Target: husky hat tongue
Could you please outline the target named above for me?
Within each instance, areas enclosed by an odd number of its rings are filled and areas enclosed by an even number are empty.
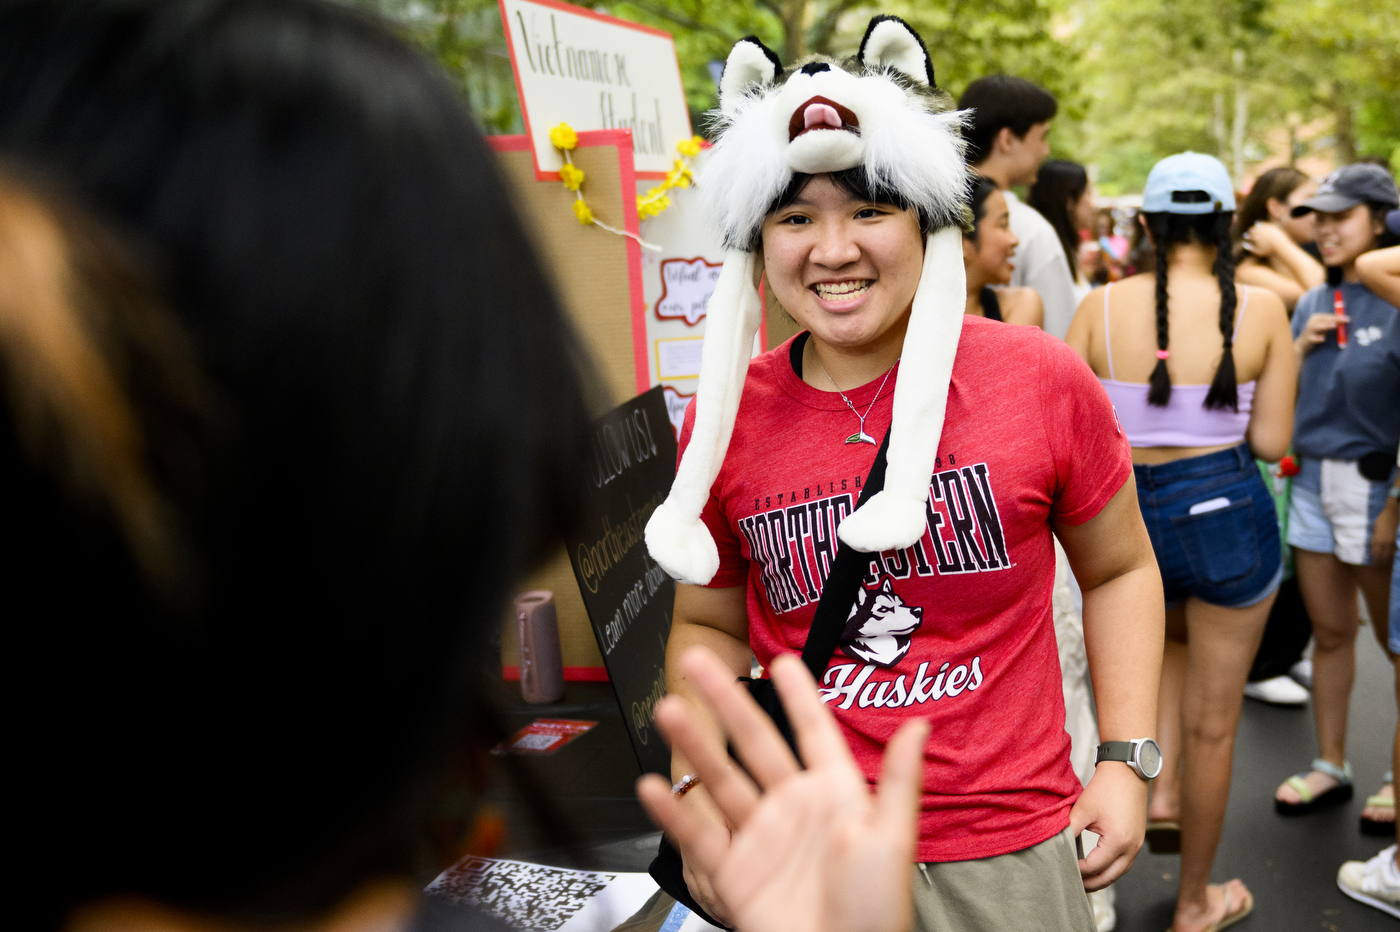
[[[719,567],[718,549],[700,516],[727,451],[762,310],[755,274],[763,218],[797,173],[819,174],[862,167],[871,191],[895,192],[918,213],[926,235],[923,266],[904,342],[903,357],[919,362],[900,369],[896,384],[885,487],[840,523],[838,536],[851,547],[866,553],[911,547],[927,530],[926,508],[966,299],[961,230],[970,222],[966,202],[968,179],[959,131],[963,117],[935,83],[933,69],[920,37],[896,16],[878,16],[871,20],[856,57],[842,62],[820,58],[783,70],[776,55],[753,36],[737,42],[721,75],[716,139],[696,186],[725,244],[725,262],[710,301],[690,440],[668,497],[649,519],[644,536],[652,558],[681,583],[708,584]]]
[[[820,127],[829,127],[841,130],[843,124],[841,119],[834,108],[822,103],[812,103],[807,106],[804,112],[804,129],[809,130]]]

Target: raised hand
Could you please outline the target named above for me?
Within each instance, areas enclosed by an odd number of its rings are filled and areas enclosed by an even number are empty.
[[[903,725],[887,745],[878,789],[873,794],[830,713],[823,707],[809,672],[795,656],[778,657],[770,671],[792,724],[806,769],[802,769],[773,724],[713,653],[697,648],[681,657],[682,668],[727,733],[748,774],[732,762],[721,739],[701,726],[697,711],[684,700],[670,696],[657,707],[656,722],[669,741],[687,756],[728,826],[719,825],[672,797],[667,782],[652,774],[638,782],[638,795],[655,822],[696,861],[696,871],[708,877],[730,920],[743,932],[801,929],[816,932],[899,932],[910,927],[912,867],[927,722],[916,720]]]

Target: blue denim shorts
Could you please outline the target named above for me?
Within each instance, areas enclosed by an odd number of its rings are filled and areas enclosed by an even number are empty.
[[[1139,504],[1158,560],[1168,609],[1190,595],[1216,606],[1242,608],[1261,602],[1279,586],[1283,573],[1278,520],[1274,503],[1245,444],[1226,450],[1158,465],[1134,465]]]

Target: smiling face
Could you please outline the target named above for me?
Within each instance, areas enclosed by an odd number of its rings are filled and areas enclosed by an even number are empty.
[[[1348,270],[1359,256],[1375,247],[1383,229],[1366,204],[1358,204],[1348,210],[1334,213],[1315,212],[1317,243],[1325,265]]]
[[[858,199],[834,183],[829,175],[814,176],[793,202],[767,215],[762,228],[762,253],[768,283],[786,311],[818,341],[850,352],[882,345],[885,338],[901,338],[923,267],[923,241],[916,212]]]
[[[1014,267],[1012,260],[1018,240],[1010,226],[1008,205],[1001,191],[994,191],[985,198],[983,215],[977,223],[975,239],[964,236],[964,259],[968,274],[969,289],[977,289],[986,284],[1009,284]]]

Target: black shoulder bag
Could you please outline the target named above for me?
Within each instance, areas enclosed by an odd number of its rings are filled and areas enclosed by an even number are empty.
[[[801,658],[817,682],[821,681],[828,663],[839,643],[860,586],[868,568],[870,557],[841,542],[814,614]],[[663,834],[657,855],[649,867],[649,873],[662,890],[713,925],[721,925],[697,905],[689,890],[683,875],[683,863],[680,853]],[[774,721],[780,732],[797,755],[797,746],[790,724],[771,680],[740,677],[754,700]],[[857,509],[883,488],[889,439],[887,431],[858,500]]]

